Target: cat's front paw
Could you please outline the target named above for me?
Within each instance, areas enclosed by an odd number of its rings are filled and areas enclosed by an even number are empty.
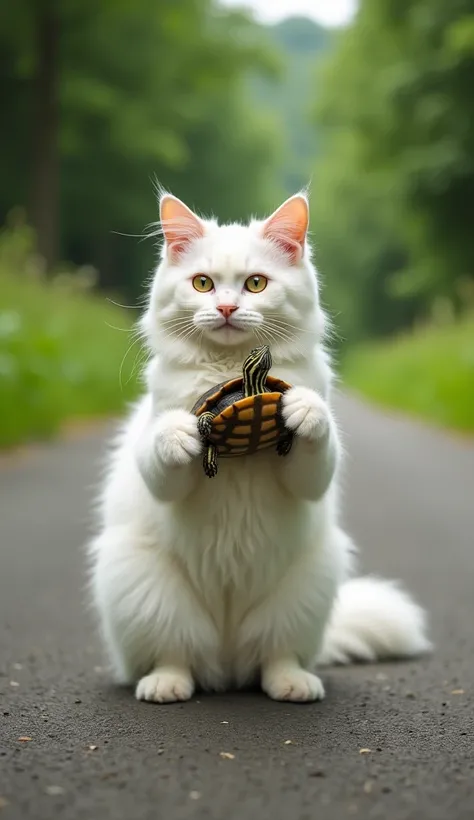
[[[202,441],[198,429],[198,421],[195,416],[183,410],[171,410],[158,417],[155,427],[155,447],[158,458],[167,466],[182,466],[191,462],[202,450]]]
[[[282,397],[282,414],[286,427],[297,435],[311,441],[316,441],[324,436],[328,431],[330,420],[330,411],[324,399],[311,389],[297,386],[288,390]]]
[[[323,699],[325,695],[324,687],[321,680],[315,675],[303,669],[292,668],[287,670],[280,670],[272,674],[267,674],[262,681],[262,687],[268,696],[274,700],[299,703],[312,702]]]

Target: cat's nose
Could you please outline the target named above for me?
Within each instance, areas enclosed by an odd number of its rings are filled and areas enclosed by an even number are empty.
[[[223,315],[226,320],[231,316],[231,314],[237,310],[237,306],[235,305],[231,305],[223,304],[217,306],[217,310]]]

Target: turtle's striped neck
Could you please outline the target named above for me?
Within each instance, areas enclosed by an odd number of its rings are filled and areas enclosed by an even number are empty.
[[[268,344],[256,349],[251,352],[245,361],[243,367],[243,391],[245,396],[249,396],[265,392],[265,386],[267,377],[272,364],[272,360]]]

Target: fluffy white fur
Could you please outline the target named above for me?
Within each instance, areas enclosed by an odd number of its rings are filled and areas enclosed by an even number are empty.
[[[179,201],[165,194],[160,205],[165,242],[142,325],[152,352],[145,393],[124,425],[113,450],[102,496],[100,530],[91,546],[93,596],[117,681],[136,685],[136,698],[163,703],[190,699],[196,685],[214,691],[259,680],[264,691],[275,700],[308,701],[324,698],[323,684],[313,671],[318,657],[325,663],[417,655],[429,649],[423,611],[392,583],[370,578],[348,580],[354,548],[338,523],[338,474],[342,448],[330,404],[331,366],[323,347],[325,319],[319,303],[317,279],[306,240],[308,202],[302,194],[290,199],[268,221],[220,226],[214,221],[201,221]],[[273,448],[250,457],[220,460],[218,476],[211,480],[204,476],[196,419],[188,412],[200,395],[220,381],[240,375],[243,360],[252,348],[265,341],[271,344],[274,374],[295,385],[284,397],[285,422],[297,435],[290,455],[279,458]],[[245,279],[256,272],[269,278],[266,289],[256,295],[243,290]],[[216,289],[200,294],[191,282],[198,272],[211,277]],[[224,304],[237,308],[227,322],[217,307]]]

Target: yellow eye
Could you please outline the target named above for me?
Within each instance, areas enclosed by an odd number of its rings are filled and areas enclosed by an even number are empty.
[[[198,292],[203,293],[211,292],[214,288],[213,280],[209,277],[203,274],[199,274],[193,277],[192,283],[194,287]]]
[[[245,289],[252,293],[260,293],[266,288],[268,281],[266,277],[260,274],[256,274],[247,278],[244,285]]]

